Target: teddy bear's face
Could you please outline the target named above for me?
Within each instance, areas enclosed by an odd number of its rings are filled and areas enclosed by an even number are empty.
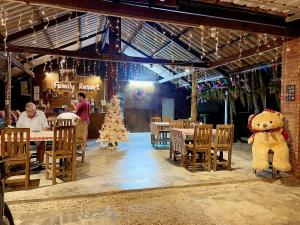
[[[261,131],[274,129],[283,127],[284,123],[283,122],[283,117],[281,113],[277,112],[274,112],[264,111],[261,113],[256,115],[253,119],[251,123],[251,125],[252,129]]]

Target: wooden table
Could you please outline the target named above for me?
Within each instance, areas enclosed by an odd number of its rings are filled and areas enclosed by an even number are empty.
[[[151,136],[151,142],[152,146],[154,144],[159,145],[157,144],[161,141],[163,141],[163,139],[161,139],[161,132],[167,133],[165,134],[166,136],[168,132],[169,134],[170,128],[170,123],[168,122],[151,122],[150,126]]]
[[[173,155],[174,160],[176,160],[176,154],[181,154],[182,158],[182,160],[186,153],[186,146],[185,148],[186,141],[190,141],[192,142],[194,138],[194,128],[184,128],[186,129],[178,128],[172,128],[170,131],[170,157],[171,159]],[[213,139],[216,133],[216,129],[213,129]],[[182,162],[180,163],[183,163],[183,159]]]
[[[37,158],[40,163],[43,163],[44,161],[44,156],[46,149],[46,142],[49,141],[53,141],[53,131],[42,131],[38,132],[30,132],[30,141],[34,142],[38,142],[37,153]]]

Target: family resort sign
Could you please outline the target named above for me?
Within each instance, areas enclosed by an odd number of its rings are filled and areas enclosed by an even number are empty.
[[[76,83],[72,82],[54,82],[54,89],[63,90],[70,90],[74,91]],[[78,83],[78,90],[87,91],[100,91],[100,86],[99,84],[95,85],[90,85],[82,83]]]

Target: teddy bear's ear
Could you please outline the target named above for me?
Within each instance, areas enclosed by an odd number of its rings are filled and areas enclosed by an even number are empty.
[[[250,126],[253,119],[255,116],[255,114],[253,114],[249,116],[248,121],[248,123]]]
[[[282,113],[278,112],[276,112],[276,116],[277,114],[282,121],[284,117],[283,117]]]

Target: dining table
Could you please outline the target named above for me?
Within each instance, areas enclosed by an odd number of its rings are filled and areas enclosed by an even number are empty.
[[[36,142],[37,146],[37,159],[39,163],[44,163],[44,157],[46,149],[46,143],[49,141],[53,141],[53,131],[40,131],[38,132],[30,132],[30,141],[32,142]]]
[[[150,123],[151,139],[151,144],[157,144],[161,141],[160,134],[163,130],[166,134],[167,133],[170,131],[170,123],[168,122],[152,122]]]
[[[173,128],[171,129],[170,130],[170,158],[174,157],[173,158],[175,161],[176,159],[176,154],[180,154],[182,157],[181,163],[183,166],[183,159],[186,153],[186,142],[191,142],[192,144],[194,137],[194,128]],[[212,134],[212,135],[213,140],[216,133],[216,129],[213,129]]]

